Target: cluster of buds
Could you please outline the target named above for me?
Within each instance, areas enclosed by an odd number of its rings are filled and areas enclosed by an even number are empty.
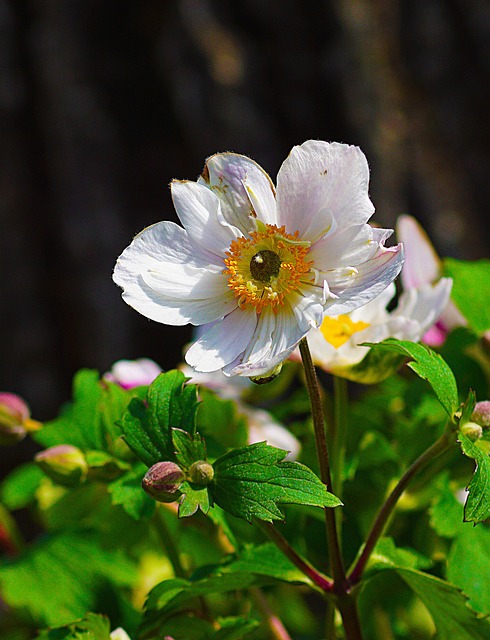
[[[490,401],[486,400],[477,403],[471,416],[471,420],[462,426],[461,431],[464,435],[474,442],[481,439],[483,437],[484,431],[490,429]]]
[[[30,410],[26,402],[20,397],[12,393],[2,392],[0,395],[0,445],[8,445],[15,444],[24,439],[28,432],[37,430],[41,428],[41,424],[30,417]]]
[[[158,502],[169,503],[176,501],[181,495],[180,489],[184,480],[200,486],[206,486],[213,480],[214,472],[212,465],[205,461],[200,460],[195,462],[191,465],[186,473],[175,463],[170,461],[160,462],[153,465],[145,475],[142,481],[142,486],[146,493]]]

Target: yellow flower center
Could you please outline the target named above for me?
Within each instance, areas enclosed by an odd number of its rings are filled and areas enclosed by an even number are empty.
[[[299,240],[299,234],[297,230],[293,235],[286,233],[285,228],[258,222],[258,230],[250,233],[249,237],[243,237],[233,241],[224,261],[227,268],[223,271],[228,276],[228,286],[233,290],[241,308],[253,306],[258,314],[266,307],[270,306],[275,313],[279,306],[284,304],[284,300],[288,293],[297,290],[301,283],[311,281],[314,277],[307,277],[312,262],[306,260],[311,242]]]
[[[369,323],[361,321],[355,322],[347,315],[340,315],[336,317],[325,317],[320,328],[322,334],[326,341],[330,343],[334,348],[338,348],[348,341],[352,335],[363,330],[369,326]]]

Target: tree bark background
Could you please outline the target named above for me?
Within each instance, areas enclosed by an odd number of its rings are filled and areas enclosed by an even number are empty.
[[[104,372],[119,358],[151,357],[166,369],[175,366],[191,333],[190,328],[169,327],[148,321],[126,306],[110,277],[114,262],[133,236],[145,226],[163,219],[176,220],[167,185],[172,178],[196,179],[207,155],[228,149],[254,157],[273,177],[292,146],[312,137],[361,145],[371,164],[371,193],[379,224],[393,227],[399,213],[412,213],[425,225],[440,254],[469,259],[486,255],[490,193],[489,131],[490,5],[486,0],[240,0],[0,0],[0,258],[2,265],[0,284],[0,390],[17,392],[30,403],[35,419],[54,418],[60,405],[70,397],[71,378],[79,367],[92,367]]]

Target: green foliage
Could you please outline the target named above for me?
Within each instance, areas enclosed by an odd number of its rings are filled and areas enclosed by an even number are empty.
[[[110,640],[110,630],[109,621],[104,615],[89,613],[82,619],[71,623],[65,626],[43,631],[38,636],[35,640]]]
[[[116,550],[102,549],[95,534],[89,531],[72,532],[66,531],[45,538],[13,560],[3,562],[0,566],[0,588],[4,601],[10,606],[18,608],[27,607],[35,624],[39,626],[58,626],[69,623],[84,616],[86,612],[94,609],[98,601],[98,594],[107,580],[115,586],[124,586],[131,583],[134,566],[123,554]]]
[[[490,260],[482,260],[469,262],[452,259],[445,259],[444,264],[446,274],[453,278],[452,298],[456,305],[468,322],[471,328],[480,334],[490,329],[490,293],[488,285],[490,281]]]
[[[328,491],[320,480],[310,469],[299,463],[284,460],[287,452],[261,442],[234,450],[214,462],[215,476],[212,492],[216,503],[233,515],[251,522],[255,518],[267,521],[281,520],[285,517],[278,504],[302,504],[321,507],[335,507],[341,505],[341,501]]]
[[[146,401],[136,398],[132,400],[119,423],[127,443],[136,455],[149,467],[160,461],[173,460],[174,456],[171,428],[178,428],[188,432],[193,435],[195,431],[195,417],[197,405],[197,391],[195,385],[185,385],[186,378],[182,372],[176,370],[160,374],[149,388]]]
[[[478,443],[473,442],[467,437],[460,432],[458,436],[463,454],[476,461],[476,467],[475,472],[468,486],[468,495],[465,506],[464,513],[465,521],[477,524],[486,520],[490,517],[490,458],[488,453],[480,448]]]
[[[456,383],[453,373],[440,355],[424,345],[416,343],[389,338],[378,344],[367,344],[376,349],[387,349],[402,354],[412,360],[406,364],[418,375],[429,382],[436,396],[451,420],[458,407],[458,395]]]

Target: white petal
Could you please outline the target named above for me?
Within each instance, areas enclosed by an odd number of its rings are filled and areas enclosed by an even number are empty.
[[[406,291],[401,295],[396,309],[392,314],[393,317],[405,317],[417,322],[420,328],[416,340],[420,339],[423,335],[437,320],[448,303],[452,286],[452,280],[448,278],[442,278],[433,286],[428,285],[415,289],[410,289]]]
[[[362,224],[340,229],[317,242],[310,248],[309,256],[314,262],[315,269],[327,270],[350,266],[355,266],[373,257],[384,242],[391,234],[391,230],[373,228],[366,224]]]
[[[406,258],[404,266],[401,273],[401,278],[404,289],[417,288],[425,284],[430,284],[437,280],[441,274],[441,262],[432,244],[424,230],[413,217],[407,215],[403,215],[398,218],[396,227],[398,240],[404,244]]]
[[[396,290],[394,283],[391,283],[381,294],[366,304],[350,313],[351,319],[355,322],[362,321],[371,324],[378,324],[387,321],[388,317],[388,313],[386,309],[389,303],[395,296]]]
[[[359,148],[343,144],[310,140],[299,146],[295,146],[279,170],[277,181],[277,216],[279,225],[285,225],[287,231],[291,233],[298,230],[302,238],[314,240],[318,238],[318,233],[326,221],[325,213],[330,213],[341,228],[366,223],[375,210],[368,196],[369,170],[366,158]],[[312,234],[311,238],[305,235],[306,230]]]
[[[232,153],[219,153],[208,158],[201,178],[199,182],[205,184],[216,194],[220,201],[223,214],[228,223],[240,229],[246,236],[254,227],[250,217],[258,216],[266,223],[275,223],[275,207],[274,188],[271,180],[267,173],[256,163],[248,157]],[[256,205],[260,211],[253,210]]]
[[[244,310],[237,308],[221,321],[213,325],[210,330],[200,337],[188,350],[185,357],[187,363],[199,372],[208,372],[215,371],[224,367],[237,358],[247,347],[253,335],[257,322],[257,316],[254,310]]]
[[[204,185],[189,181],[175,181],[171,182],[171,190],[174,205],[179,218],[192,240],[198,245],[223,258],[232,241],[237,238],[240,234],[236,228],[229,225],[224,219],[220,209],[220,200],[211,190]]]
[[[197,300],[211,299],[220,296],[227,291],[227,276],[221,272],[217,273],[201,268],[196,268],[185,265],[162,263],[161,265],[142,271],[141,276],[146,285],[158,293],[170,298],[179,298]]]
[[[320,326],[323,319],[324,305],[322,290],[318,287],[304,285],[302,289],[288,294],[288,302],[290,303],[292,311],[296,317],[296,321],[302,332],[306,333],[312,328],[316,328]]]
[[[343,271],[335,272],[328,272],[326,276],[332,292],[337,295],[339,299],[332,299],[327,301],[325,308],[327,315],[338,315],[348,313],[370,301],[383,292],[386,288],[396,277],[402,268],[403,260],[403,249],[401,245],[388,248],[381,248],[379,254],[373,258],[360,265],[348,275]]]

